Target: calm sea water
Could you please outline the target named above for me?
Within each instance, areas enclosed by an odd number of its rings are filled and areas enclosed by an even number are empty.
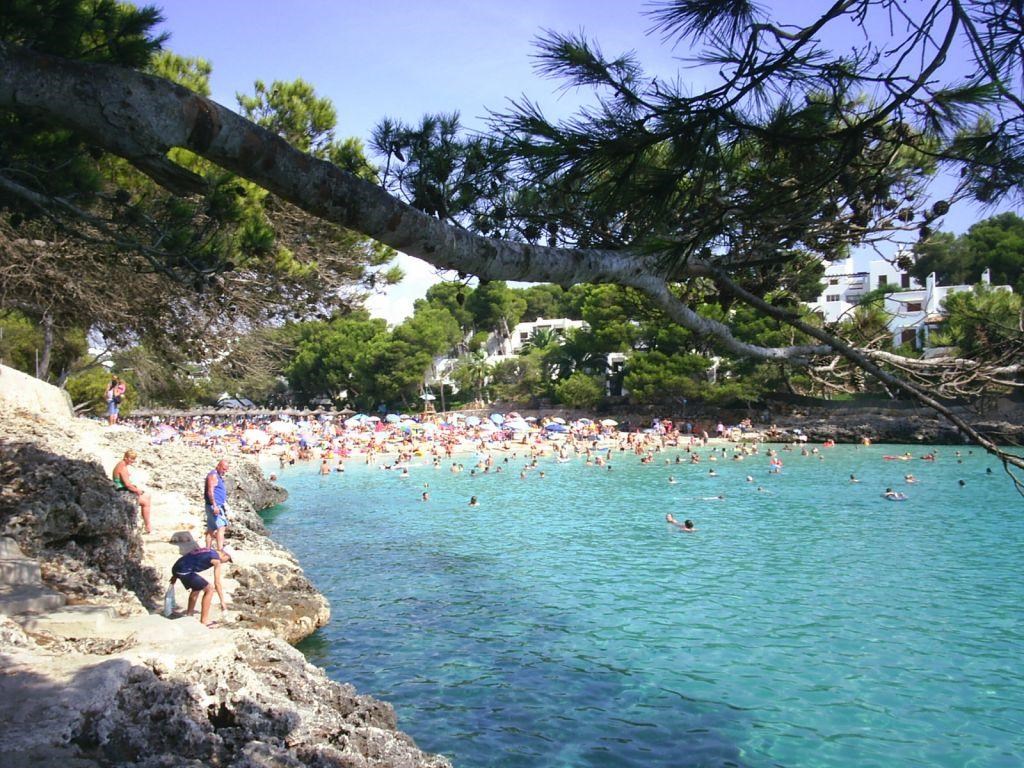
[[[345,473],[318,478],[315,462],[279,473],[291,500],[267,515],[275,538],[296,552],[307,574],[332,602],[333,620],[301,647],[335,679],[395,704],[400,724],[424,750],[447,754],[460,766],[824,766],[1021,766],[1024,750],[1024,502],[996,462],[979,451],[941,447],[937,461],[883,461],[882,454],[924,453],[920,446],[838,447],[807,456],[783,452],[784,472],[769,475],[767,456],[677,466],[674,452],[659,454],[654,465],[640,465],[633,455],[615,456],[612,470],[547,460],[520,480],[524,458],[512,459],[503,473],[470,476],[471,456],[462,475],[414,463],[410,477],[350,462]],[[665,512],[695,520],[697,533],[681,533],[664,523]],[[880,498],[887,485],[909,494],[898,504]],[[902,480],[909,471],[920,480],[913,486]],[[431,500],[419,501],[425,483]]]

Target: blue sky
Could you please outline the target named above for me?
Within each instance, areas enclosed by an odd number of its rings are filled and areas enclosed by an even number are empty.
[[[456,0],[359,0],[296,0],[288,4],[275,0],[154,0],[167,19],[162,28],[171,35],[167,47],[179,54],[205,58],[213,64],[212,95],[216,101],[236,109],[236,92],[251,93],[253,81],[293,80],[300,77],[313,84],[319,94],[332,100],[338,112],[339,136],[355,136],[366,141],[377,122],[385,116],[415,122],[425,113],[458,111],[466,127],[481,127],[489,110],[504,110],[509,100],[525,94],[556,116],[570,114],[581,96],[561,90],[557,82],[539,77],[534,70],[534,39],[545,29],[563,32],[583,31],[609,55],[633,50],[648,73],[674,80],[688,51],[664,45],[659,36],[647,36],[652,21],[642,13],[650,7],[648,0],[518,0],[511,2]],[[432,267],[403,255],[399,262],[408,275],[403,283],[369,302],[373,313],[395,323],[411,310],[412,304],[437,277]],[[978,217],[970,212],[953,212],[941,228],[962,232]],[[823,4],[779,0],[778,5],[804,17]],[[699,88],[696,74],[686,71],[684,79]]]
[[[460,0],[377,0],[373,3],[323,0],[300,0],[289,4],[268,0],[205,2],[194,0],[156,0],[166,19],[163,30],[172,34],[167,46],[178,54],[205,58],[212,63],[212,98],[235,109],[237,92],[251,93],[253,81],[305,79],[336,105],[340,136],[355,136],[367,141],[374,126],[385,116],[415,123],[424,113],[458,111],[465,126],[482,129],[489,110],[499,111],[524,93],[554,114],[569,114],[579,102],[578,94],[561,90],[558,83],[535,75],[533,41],[544,28],[568,33],[583,29],[609,56],[633,49],[649,71],[673,77],[679,67],[673,51],[645,33],[652,22],[642,14],[646,3],[632,0],[519,0],[513,3]],[[407,275],[403,283],[368,302],[373,313],[395,323],[412,311],[412,305],[438,277],[431,265],[402,255],[398,261]]]

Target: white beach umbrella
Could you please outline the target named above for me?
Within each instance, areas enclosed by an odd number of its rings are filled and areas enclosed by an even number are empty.
[[[242,434],[242,438],[248,443],[264,443],[269,442],[270,436],[264,431],[260,429],[247,429]]]
[[[610,419],[605,419],[600,422],[603,426],[607,426],[612,427],[618,425],[618,422],[614,420],[609,418]]]
[[[270,423],[267,427],[267,431],[277,434],[290,434],[296,431],[297,427],[294,423],[282,420],[278,420]]]

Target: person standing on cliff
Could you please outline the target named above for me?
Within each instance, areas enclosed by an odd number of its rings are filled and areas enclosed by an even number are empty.
[[[143,489],[132,482],[129,472],[129,468],[137,458],[137,453],[133,450],[128,450],[123,455],[123,459],[113,468],[112,477],[115,490],[132,494],[136,497],[131,500],[133,504],[137,501],[143,518],[146,534],[152,533],[150,513],[151,507],[151,496]]]
[[[187,615],[194,615],[196,602],[202,594],[200,622],[209,628],[216,625],[208,620],[214,591],[218,594],[222,613],[226,608],[222,579],[222,567],[225,562],[234,562],[235,551],[227,545],[218,549],[203,548],[194,550],[180,557],[172,566],[171,586],[179,579],[189,592]],[[199,574],[213,567],[213,585]]]
[[[213,547],[215,541],[217,550],[224,550],[224,530],[228,524],[227,491],[224,477],[229,469],[228,461],[222,459],[211,472],[207,475],[204,488],[206,519],[206,544],[207,548]]]
[[[107,409],[108,425],[112,426],[118,423],[120,404],[126,392],[126,385],[124,381],[115,376],[113,376],[105,391],[105,398],[107,405]]]

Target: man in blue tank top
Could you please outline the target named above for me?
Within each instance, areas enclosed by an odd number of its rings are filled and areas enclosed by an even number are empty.
[[[208,548],[195,549],[179,558],[172,566],[172,577],[170,583],[180,580],[189,592],[188,605],[188,615],[194,615],[195,605],[201,593],[202,598],[200,622],[209,627],[214,625],[209,621],[209,616],[214,590],[219,597],[222,613],[226,608],[222,580],[222,567],[225,562],[233,562],[235,551],[226,545],[220,551]],[[214,572],[212,585],[199,574],[212,568]]]
[[[227,505],[227,490],[224,477],[229,468],[228,462],[222,459],[206,477],[204,489],[206,520],[206,530],[205,541],[208,548],[212,547],[216,544],[216,550],[222,550],[224,546],[224,529],[228,526]]]

